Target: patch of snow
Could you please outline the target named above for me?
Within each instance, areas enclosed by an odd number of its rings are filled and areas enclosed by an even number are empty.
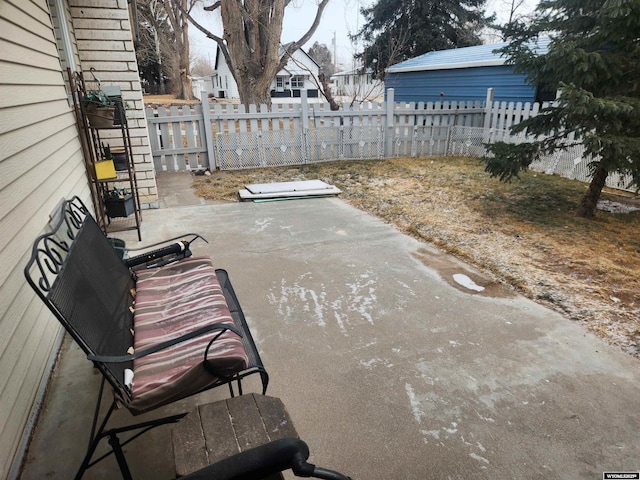
[[[484,463],[489,464],[489,461],[485,458],[478,455],[474,453],[469,454],[470,457],[476,460]]]
[[[600,200],[597,204],[597,208],[604,211],[611,213],[627,213],[640,210],[640,208],[630,205],[612,201],[608,200]]]
[[[421,433],[426,436],[430,436],[438,440],[440,439],[440,434],[439,430],[421,430]]]
[[[415,419],[416,423],[421,424],[422,418],[426,416],[425,412],[420,409],[420,402],[417,398],[412,386],[409,383],[405,384],[405,389],[409,399],[411,410]]]
[[[453,279],[459,284],[468,289],[480,292],[484,290],[484,287],[478,285],[470,278],[466,275],[462,274],[454,274]]]

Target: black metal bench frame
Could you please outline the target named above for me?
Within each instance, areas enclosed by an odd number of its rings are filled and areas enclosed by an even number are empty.
[[[124,369],[129,367],[134,359],[181,342],[193,336],[188,334],[134,355],[126,354],[131,344],[133,316],[130,306],[124,301],[135,284],[135,270],[149,266],[163,265],[190,256],[190,243],[201,236],[189,234],[149,246],[157,249],[123,260],[103,233],[80,198],[74,197],[61,204],[49,233],[39,236],[34,243],[31,257],[24,271],[27,281],[69,334],[75,340],[102,375],[87,452],[75,478],[80,479],[86,470],[113,453],[116,457],[123,477],[128,480],[131,476],[122,447],[152,428],[179,421],[188,412],[118,428],[106,429],[109,420],[118,403],[115,399],[106,414],[99,420],[105,381],[120,395],[131,395],[124,383]],[[262,394],[266,393],[269,379],[226,271],[218,269],[216,273],[235,325],[221,330],[229,329],[241,335],[244,348],[249,358],[248,368],[228,378],[224,378],[207,390],[227,383],[231,397],[235,395],[233,384],[237,384],[238,393],[242,395],[242,379],[256,373],[261,376]],[[97,459],[92,459],[99,442],[108,437],[112,449]],[[93,275],[104,275],[105,289],[85,288],[85,284],[95,283]],[[131,433],[130,437],[122,442],[117,435]],[[221,329],[214,325],[208,331]],[[126,269],[127,275],[122,276],[122,269]]]

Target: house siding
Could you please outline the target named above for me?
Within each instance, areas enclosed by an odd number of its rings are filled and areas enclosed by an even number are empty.
[[[22,270],[30,254],[29,247],[36,236],[41,233],[60,198],[76,194],[87,200],[89,192],[74,115],[69,104],[52,25],[46,0],[13,0],[0,3],[0,67],[3,73],[0,77],[0,225],[0,327],[0,445],[0,478],[7,478],[29,421],[35,399],[46,372],[60,330],[59,326],[25,282]]]
[[[275,76],[286,77],[283,91],[278,89],[275,77],[270,85],[271,97],[299,97],[302,89],[306,89],[310,97],[318,97],[318,85],[313,79],[318,79],[319,68],[313,59],[300,49],[297,49],[292,55],[284,69],[278,72]],[[216,70],[213,76],[213,92],[215,97],[222,98],[236,99],[240,98],[238,87],[223,54],[218,47],[216,54]],[[305,76],[304,85],[300,88],[292,88],[289,82],[292,76]]]
[[[376,101],[384,98],[384,84],[381,80],[374,79],[372,73],[361,73],[358,71],[349,71],[347,72],[342,72],[332,75],[331,78],[333,89],[332,93],[337,96],[344,96],[357,101]]]
[[[405,72],[388,72],[385,81],[385,88],[395,88],[395,101],[408,102],[465,101],[485,101],[488,88],[494,88],[494,101],[517,102],[533,102],[535,98],[535,89],[527,83],[525,75],[514,73],[512,66],[486,66],[478,67]]]
[[[88,89],[96,89],[97,85],[89,72],[91,68],[95,68],[95,75],[101,80],[102,85],[119,86],[122,92],[122,96],[127,105],[127,117],[133,152],[140,201],[143,206],[158,207],[158,194],[150,147],[141,86],[128,13],[127,0],[68,0],[73,23],[79,57]],[[112,138],[111,146],[118,146],[119,132],[100,132],[107,139]]]
[[[0,332],[0,478],[12,478],[17,475],[22,453],[28,439],[61,333],[60,326],[24,280],[23,269],[30,255],[30,246],[36,237],[45,231],[50,215],[62,199],[77,195],[91,207],[89,186],[75,117],[70,100],[66,69],[58,37],[61,17],[53,6],[62,5],[70,38],[70,54],[78,68],[90,79],[89,70],[93,66],[104,85],[119,85],[129,108],[128,115],[142,204],[157,205],[157,191],[147,132],[147,126],[128,15],[127,0],[4,0],[0,5],[0,172]]]
[[[217,77],[217,83],[214,79],[213,87],[214,95],[215,97],[235,99],[239,98],[239,94],[237,85],[228,65],[225,60],[220,50],[217,50],[216,67],[216,71],[213,77]]]

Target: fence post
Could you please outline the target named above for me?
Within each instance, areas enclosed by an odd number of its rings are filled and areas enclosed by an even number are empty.
[[[215,151],[215,144],[212,133],[211,114],[210,107],[208,101],[208,93],[203,92],[201,100],[202,106],[205,141],[209,163],[209,170],[217,170],[218,166],[217,157]]]
[[[491,133],[490,129],[491,125],[492,111],[494,96],[494,88],[488,88],[484,108],[483,131],[483,143],[490,143],[491,137]]]
[[[385,144],[385,158],[389,158],[393,157],[394,135],[395,131],[394,116],[394,105],[395,107],[394,92],[395,91],[392,87],[387,90],[386,107],[386,121]]]
[[[300,93],[301,103],[301,124],[302,128],[301,135],[301,148],[304,164],[308,163],[309,159],[308,150],[308,143],[309,117],[309,108],[307,94],[307,89],[302,89]]]
[[[301,104],[301,114],[302,126],[303,130],[309,129],[309,108],[307,96],[307,90],[303,88],[300,92]]]
[[[484,111],[484,120],[483,124],[484,128],[488,130],[490,128],[491,114],[494,98],[494,88],[487,88],[487,94],[485,102]]]

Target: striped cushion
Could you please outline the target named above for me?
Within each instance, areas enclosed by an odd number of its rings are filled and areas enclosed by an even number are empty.
[[[212,264],[208,257],[191,257],[166,266],[137,272],[134,330],[135,352],[164,341],[172,339],[212,323],[234,324]],[[221,331],[216,330],[136,360],[133,367],[134,372],[132,399],[127,408],[136,414],[167,404],[203,390],[247,368],[248,358],[239,336],[229,331],[224,332],[213,344],[206,360],[218,375],[213,375],[203,366],[204,353],[208,343]]]

